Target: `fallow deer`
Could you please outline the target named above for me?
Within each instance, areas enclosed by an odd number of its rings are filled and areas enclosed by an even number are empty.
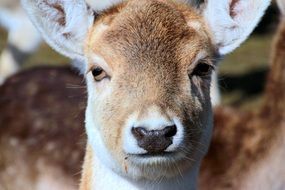
[[[59,52],[73,59],[78,59],[85,63],[88,97],[86,112],[87,147],[84,163],[80,189],[195,189],[201,161],[207,151],[210,140],[213,122],[210,98],[210,84],[212,71],[215,66],[215,58],[230,52],[240,45],[251,32],[270,2],[266,0],[240,1],[223,0],[218,3],[213,0],[209,0],[201,14],[185,4],[164,0],[132,0],[122,2],[103,12],[100,16],[94,15],[83,0],[72,1],[62,0],[22,0],[23,4],[33,22],[48,43]]]
[[[30,190],[53,189],[53,190],[76,189],[76,183],[79,179],[80,164],[83,159],[83,147],[85,143],[79,143],[75,141],[85,142],[82,127],[85,97],[80,77],[66,69],[49,67],[50,68],[35,68],[21,72],[8,79],[0,89],[0,149],[0,189],[20,189],[24,187]],[[265,103],[259,113],[248,112],[226,107],[215,108],[214,137],[211,143],[210,151],[202,163],[202,169],[199,178],[199,189],[231,189],[235,190],[252,189],[271,189],[275,190],[284,188],[284,169],[282,159],[284,152],[282,142],[284,142],[284,87],[285,34],[284,18],[280,22],[279,30],[275,38],[267,86]],[[63,112],[60,110],[68,110]]]

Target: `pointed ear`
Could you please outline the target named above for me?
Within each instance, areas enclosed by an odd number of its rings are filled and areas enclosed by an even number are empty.
[[[265,10],[270,5],[270,0],[213,0],[207,0],[205,9],[204,10],[204,16],[209,26],[213,36],[214,42],[219,50],[220,54],[224,55],[232,51],[240,45],[248,37],[255,27],[263,15]]]
[[[277,2],[279,9],[283,16],[284,14],[285,16],[285,0],[277,0]]]
[[[48,44],[60,53],[70,58],[82,60],[83,58],[83,49],[84,43],[88,30],[92,24],[94,19],[93,13],[88,9],[86,4],[84,0],[22,0],[22,4],[29,16],[32,21],[36,27],[40,32]]]

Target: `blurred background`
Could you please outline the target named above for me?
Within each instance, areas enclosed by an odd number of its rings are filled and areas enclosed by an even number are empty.
[[[6,176],[11,177],[3,180],[14,183],[14,176],[21,174],[26,177],[25,168],[20,170],[15,163],[22,163],[23,158],[25,158],[25,165],[27,165],[28,171],[33,170],[37,172],[42,171],[34,168],[34,160],[39,160],[43,159],[52,165],[62,169],[70,178],[75,178],[74,182],[79,179],[85,143],[85,134],[83,129],[83,125],[86,93],[83,77],[79,77],[66,68],[58,69],[51,68],[46,71],[39,69],[34,71],[33,76],[28,72],[16,75],[4,85],[0,89],[0,190],[2,190],[1,177]],[[238,108],[239,111],[258,111],[264,100],[264,89],[269,67],[273,39],[276,31],[279,20],[279,11],[276,4],[272,3],[262,20],[248,40],[240,47],[232,53],[228,55],[220,62],[219,73],[219,83],[222,94],[222,104]],[[35,53],[31,54],[21,66],[24,71],[34,67],[49,66],[71,66],[71,61],[61,56],[53,50],[46,44],[42,43]],[[0,53],[8,46],[7,39],[8,35],[7,31],[0,27]],[[225,139],[220,133],[216,132],[216,139]],[[7,169],[10,166],[17,166],[7,175]],[[240,112],[234,112],[234,114],[227,114],[238,117]],[[0,0],[0,15],[1,13],[1,3],[10,0]],[[226,121],[230,121],[232,117],[226,117]],[[238,135],[237,143],[242,138]],[[246,118],[241,116],[241,122]],[[19,175],[18,179],[25,179]],[[220,144],[217,144],[220,152]],[[57,78],[61,81],[58,84]],[[66,120],[61,118],[71,118]],[[1,176],[1,171],[5,174]],[[22,78],[26,79],[23,83]],[[224,143],[224,146],[230,143]],[[43,171],[46,172],[44,167]]]
[[[278,22],[279,14],[278,9],[275,3],[272,3],[271,7],[267,11],[261,22],[249,39],[239,48],[231,54],[226,56],[220,64],[219,83],[222,94],[222,103],[225,105],[229,105],[240,108],[245,110],[258,108],[257,106],[263,101],[262,94],[270,57],[271,44]],[[61,56],[50,48],[45,44],[42,44],[38,50],[25,61],[22,68],[27,69],[31,67],[42,65],[58,65],[60,66],[69,64],[69,60]],[[7,32],[2,28],[0,28],[0,52],[3,50],[7,43]]]

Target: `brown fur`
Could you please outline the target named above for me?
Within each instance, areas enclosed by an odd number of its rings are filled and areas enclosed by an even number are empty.
[[[209,153],[203,161],[200,178],[200,189],[248,189],[249,183],[254,184],[256,180],[259,180],[259,188],[267,189],[268,188],[273,189],[280,188],[277,184],[281,184],[281,190],[285,187],[285,169],[282,164],[277,168],[273,167],[276,163],[266,161],[271,159],[272,154],[284,154],[285,126],[285,59],[285,23],[283,18],[280,24],[279,29],[275,38],[274,47],[271,63],[271,70],[268,77],[265,95],[264,105],[260,109],[259,113],[243,113],[231,108],[218,108],[215,112],[215,128],[212,142]],[[267,169],[266,174],[257,173],[261,167]],[[269,175],[261,180],[260,175]],[[271,181],[270,177],[274,177],[275,181]],[[250,188],[258,189],[258,185]]]
[[[91,188],[92,180],[91,178],[92,174],[92,167],[90,167],[92,164],[93,157],[92,154],[92,149],[89,144],[87,146],[85,154],[83,169],[81,180],[80,186],[80,190],[92,189]]]
[[[72,182],[75,189],[80,172],[80,164],[82,161],[85,138],[83,130],[83,111],[85,108],[85,89],[75,89],[73,88],[82,85],[82,79],[74,74],[67,68],[36,68],[22,72],[8,79],[0,89],[0,150],[0,189],[20,189],[24,186],[32,190],[42,175],[56,176],[55,170],[59,172],[58,183],[65,178]],[[48,174],[48,170],[52,171]],[[17,174],[13,173],[14,170]]]
[[[235,4],[238,3],[238,0],[233,0],[230,5],[230,15],[231,17],[235,17],[236,16],[236,12],[235,11],[232,7],[235,7]]]
[[[186,84],[185,79],[177,78],[171,75],[177,75],[182,71],[187,72],[194,55],[186,55],[184,40],[192,40],[191,36],[197,34],[194,29],[184,33],[183,26],[178,25],[183,23],[183,19],[187,13],[191,16],[196,17],[195,13],[185,11],[181,16],[180,11],[171,13],[180,15],[180,22],[176,23],[175,27],[182,29],[178,32],[171,33],[175,37],[165,35],[172,31],[168,29],[172,27],[171,20],[165,24],[167,33],[161,36],[161,34],[153,33],[150,26],[157,24],[156,22],[141,22],[147,25],[136,26],[137,22],[131,23],[133,28],[125,28],[124,22],[117,18],[113,18],[107,22],[109,32],[99,34],[102,35],[113,35],[113,41],[108,42],[117,48],[117,52],[99,50],[102,49],[111,50],[112,48],[97,39],[90,40],[86,51],[94,51],[106,59],[113,71],[127,70],[131,72],[124,75],[130,76],[128,77],[123,75],[115,80],[122,83],[119,87],[121,93],[115,94],[119,100],[123,97],[127,99],[131,96],[136,97],[136,94],[131,94],[126,97],[124,93],[129,93],[124,85],[126,79],[132,88],[136,88],[147,95],[145,99],[138,100],[150,105],[161,98],[165,100],[171,100],[179,93],[174,90],[175,85],[179,83]],[[285,85],[279,81],[284,81],[284,75],[277,74],[285,71],[279,69],[282,67],[273,65],[273,69],[269,78],[268,102],[264,107],[261,112],[257,114],[251,113],[240,113],[236,110],[219,108],[215,114],[216,120],[215,122],[218,127],[214,134],[213,144],[202,168],[201,179],[201,188],[210,189],[219,189],[223,188],[240,189],[239,182],[246,179],[249,170],[259,167],[263,157],[270,154],[270,150],[277,148],[276,143],[280,136],[284,122],[283,114],[274,113],[285,108],[279,105],[285,104],[281,96],[280,99],[270,98],[269,94],[282,95],[283,91],[278,90],[279,85]],[[29,108],[34,108],[32,104],[24,104],[30,101],[47,102],[43,107],[48,107],[51,105],[59,105],[58,109],[50,109],[57,114],[42,118],[54,121],[55,127],[51,129],[50,125],[42,126],[46,135],[43,138],[38,132],[38,124],[34,120],[35,116],[27,117],[34,112],[24,110],[17,114],[15,110],[22,110],[20,109],[15,109],[13,101],[4,101],[3,105],[7,104],[9,108],[0,106],[1,112],[2,117],[11,117],[10,121],[15,123],[15,127],[5,120],[5,125],[10,129],[1,132],[1,140],[4,139],[1,149],[4,153],[1,158],[5,158],[1,165],[4,169],[5,167],[14,166],[8,162],[10,158],[16,155],[27,157],[31,162],[24,160],[29,167],[25,171],[30,172],[32,181],[36,181],[38,173],[34,166],[35,161],[43,159],[47,164],[43,164],[47,166],[52,165],[62,171],[67,171],[69,177],[73,175],[73,171],[77,171],[80,164],[80,156],[70,160],[71,152],[77,150],[82,153],[83,147],[72,144],[77,142],[78,136],[82,132],[82,128],[76,132],[70,131],[70,126],[80,127],[82,120],[63,120],[62,118],[70,118],[70,116],[59,115],[66,110],[72,113],[73,108],[78,111],[77,105],[79,100],[68,102],[65,95],[59,99],[55,99],[54,103],[50,102],[50,97],[57,96],[56,93],[44,92],[50,91],[50,87],[58,88],[58,85],[66,84],[64,72],[62,74],[53,76],[57,85],[49,83],[45,85],[41,82],[30,80],[22,80],[32,74],[20,75],[14,77],[23,76],[23,78],[17,80],[12,84],[8,82],[6,88],[12,91],[3,97],[8,97],[12,94],[15,94],[15,86],[25,87],[22,82],[25,81],[26,85],[33,84],[28,91],[24,89],[20,92],[35,92],[42,96],[35,96],[31,99],[31,94],[25,94],[25,100],[28,96],[29,101],[22,101],[15,103],[18,106],[23,104]],[[88,146],[83,169],[83,176],[81,189],[90,189],[91,163],[93,155]],[[125,37],[131,35],[138,34],[138,27],[142,28],[145,33],[141,35],[149,35],[152,40],[148,42],[151,48],[157,50],[166,50],[171,52],[169,56],[155,52],[150,53],[149,49],[140,46],[143,39],[149,39],[138,36],[129,42]],[[163,4],[163,1],[150,3],[150,12],[152,6],[161,9],[162,18],[168,18],[169,11],[169,7],[174,6],[178,10],[184,8],[177,5]],[[15,134],[20,143],[27,150],[25,155],[20,151],[15,154],[14,147],[9,146],[7,143]],[[107,145],[113,150],[115,146],[120,145],[120,137],[121,129],[117,128],[115,134],[109,134],[107,130],[104,131],[104,135],[115,139]],[[108,122],[109,126],[121,125],[123,121],[119,118],[125,117],[128,113],[120,112],[113,121]],[[43,147],[46,142],[54,141],[58,149],[47,152]],[[43,77],[45,79],[49,76],[54,75],[41,70],[37,70],[38,75],[33,74],[31,78]],[[193,43],[189,48],[193,49],[197,48],[201,49],[204,42],[198,40]],[[192,100],[184,101],[187,98],[182,94],[178,94],[180,99],[192,106],[199,108]],[[140,108],[144,114],[144,107],[139,104],[128,102],[125,106]],[[138,47],[122,55],[122,46],[133,47]],[[140,77],[146,80],[138,81],[135,78],[140,75],[140,70],[145,70],[147,75]],[[197,88],[205,86],[207,92],[207,84],[203,84],[199,85],[202,81],[196,81],[195,85]],[[106,110],[111,115],[105,115],[104,120],[111,117],[116,110]],[[161,108],[165,109],[173,105],[161,102]],[[111,14],[126,14],[124,11],[114,10]],[[30,121],[32,126],[24,125],[18,121]],[[58,92],[65,91],[64,85],[52,92]],[[122,33],[114,31],[114,26],[122,28]],[[153,82],[158,88],[149,88],[148,83]],[[160,39],[162,42],[166,41],[170,46],[161,46]],[[145,12],[140,12],[138,7],[138,16],[146,16]],[[207,40],[206,33],[200,32],[205,36],[200,36],[202,40]],[[154,73],[152,66],[162,72]],[[202,99],[199,95],[199,90],[194,91],[196,96]],[[177,37],[184,37],[182,41],[177,41]],[[148,80],[146,76],[152,76],[154,80]],[[100,48],[97,48],[92,45],[96,42]],[[191,115],[195,111],[186,109]],[[9,110],[12,104],[12,111],[5,112],[4,110]],[[29,143],[31,139],[34,144],[30,147]],[[131,11],[133,7],[129,4],[130,8],[125,10]],[[122,166],[124,171],[126,166],[125,161]],[[139,88],[135,83],[141,82]],[[111,24],[116,19],[116,25]],[[132,77],[132,72],[138,75]],[[177,108],[175,114],[180,114]],[[11,183],[12,179],[11,180],[2,184]],[[152,94],[154,98],[147,98]],[[278,59],[275,60],[283,61],[285,59]],[[160,79],[165,77],[165,82]],[[177,55],[177,52],[185,52]],[[269,114],[266,110],[272,110]],[[171,61],[176,64],[170,65]],[[50,122],[39,122],[45,124]],[[56,70],[50,73],[57,73]],[[16,98],[16,100],[21,100],[21,98]],[[95,106],[101,108],[99,104]],[[52,132],[45,131],[46,130],[52,130]],[[42,91],[37,89],[46,89]],[[55,125],[59,122],[61,125]],[[1,177],[6,174],[0,174]],[[154,20],[157,18],[150,17]],[[100,20],[96,24],[100,24]],[[282,40],[281,36],[278,40]],[[152,64],[150,68],[148,64]],[[277,106],[278,109],[273,109]],[[90,33],[92,37],[92,30]],[[278,85],[274,87],[277,82]]]
[[[65,172],[67,178],[78,181],[79,175],[74,175],[80,171],[82,157],[75,160],[70,160],[71,151],[77,150],[83,156],[84,148],[77,143],[81,138],[85,139],[83,128],[83,120],[73,116],[79,112],[82,118],[84,109],[82,106],[78,111],[78,102],[85,102],[84,88],[77,88],[81,83],[81,79],[66,69],[55,68],[45,69],[34,69],[20,73],[9,79],[0,89],[1,96],[0,101],[1,154],[0,174],[1,186],[14,188],[10,185],[15,185],[14,177],[24,182],[25,186],[29,183],[34,184],[39,174],[35,165],[36,160],[44,159],[48,167],[53,167]],[[274,53],[272,56],[271,71],[268,78],[265,104],[259,113],[241,112],[232,108],[216,108],[215,113],[215,129],[213,139],[209,153],[203,162],[200,179],[200,189],[240,189],[240,182],[247,179],[249,171],[256,171],[270,152],[276,148],[276,143],[281,137],[284,126],[284,105],[284,88],[278,88],[284,85],[284,65],[284,36],[285,27],[284,22],[280,26],[278,34],[275,39]],[[84,168],[82,189],[88,189],[90,182],[89,178],[91,174],[90,168],[91,152],[87,149]],[[28,145],[38,123],[34,116],[32,110],[42,110],[36,115],[41,118],[44,131],[32,137],[34,144]],[[11,166],[21,168],[22,174],[17,173],[11,178],[6,178],[5,169]],[[45,147],[48,142],[54,142],[56,147],[47,153]],[[69,119],[64,121],[57,115],[67,114]],[[58,105],[60,101],[60,109],[49,109],[50,105]],[[13,162],[16,157],[24,158],[19,162]],[[75,84],[75,89],[67,87],[67,84]],[[54,123],[52,130],[47,123]],[[49,99],[56,103],[49,102],[44,104]],[[13,146],[15,138],[18,143]],[[30,91],[35,93],[31,98]],[[20,149],[24,149],[25,156]],[[60,156],[55,158],[59,151]],[[66,149],[66,153],[61,152]]]
[[[204,79],[194,77],[189,80],[189,73],[195,68],[193,61],[200,51],[206,52],[206,58],[210,65],[213,58],[214,51],[210,37],[204,26],[198,31],[188,25],[188,22],[198,22],[201,26],[205,25],[202,17],[189,7],[169,1],[132,0],[106,11],[95,23],[88,35],[86,42],[85,51],[90,65],[94,64],[91,56],[95,54],[103,58],[108,63],[110,81],[106,87],[111,91],[109,95],[100,96],[102,89],[94,85],[100,98],[91,103],[89,112],[93,115],[93,119],[100,127],[99,131],[108,150],[118,163],[121,171],[125,171],[125,166],[132,167],[133,163],[129,159],[125,160],[126,154],[122,151],[123,137],[122,132],[125,126],[126,119],[133,113],[137,113],[140,118],[144,117],[150,112],[149,107],[157,106],[161,113],[166,113],[167,117],[178,117],[183,123],[191,138],[187,138],[185,148],[193,144],[194,150],[189,150],[189,157],[200,160],[205,148],[200,152],[196,149],[204,134],[198,128],[202,126],[210,127],[211,113],[209,90],[210,78]],[[169,168],[157,166],[161,173],[168,176],[176,175],[176,171],[169,171]],[[191,164],[183,159],[176,164],[182,171],[188,169]],[[141,178],[153,178],[146,171]],[[202,143],[208,144],[208,141]]]

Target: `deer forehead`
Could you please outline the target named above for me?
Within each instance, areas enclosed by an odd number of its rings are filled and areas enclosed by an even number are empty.
[[[166,73],[176,74],[188,68],[200,51],[211,52],[211,42],[203,20],[196,12],[189,7],[185,7],[185,5],[176,4],[166,1],[130,1],[127,3],[121,4],[105,12],[101,18],[97,20],[93,27],[90,31],[87,40],[86,52],[87,56],[94,54],[102,56],[111,68],[118,71],[118,67],[124,70],[128,69],[130,73],[144,73],[148,73],[160,77],[162,77],[157,75],[170,76]]]

